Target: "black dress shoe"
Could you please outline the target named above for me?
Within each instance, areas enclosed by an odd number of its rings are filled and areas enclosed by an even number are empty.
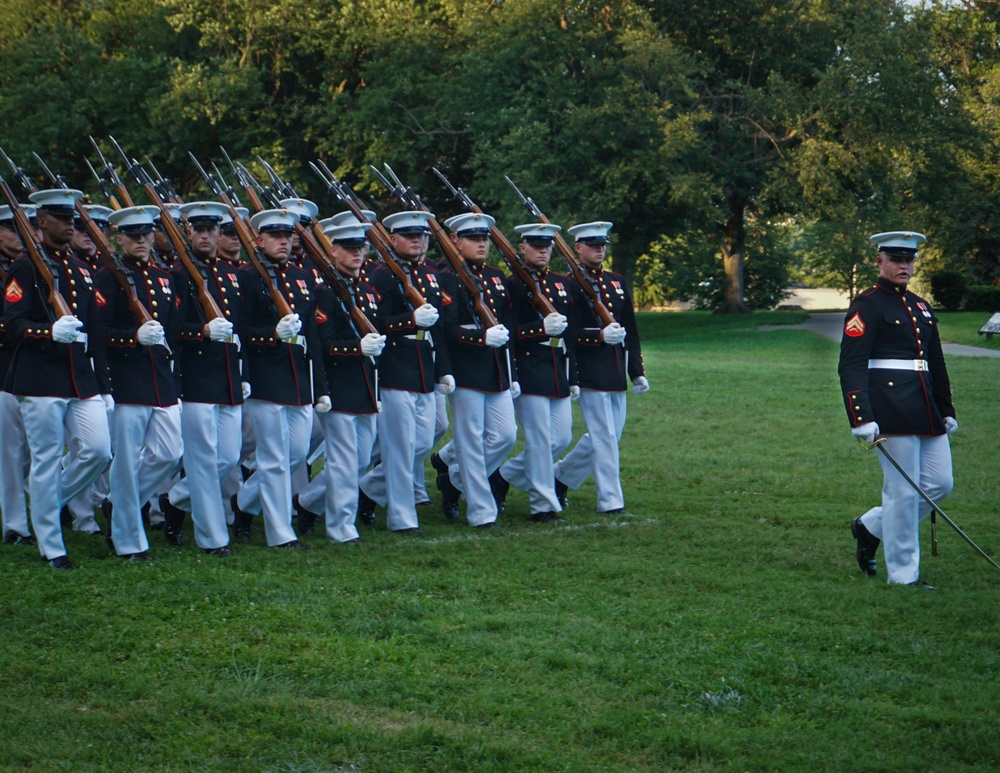
[[[554,481],[555,492],[560,506],[565,509],[569,506],[568,499],[568,486],[562,482],[556,477]]]
[[[48,565],[53,569],[66,571],[75,569],[76,565],[69,560],[67,556],[63,555],[50,560],[48,560]]]
[[[164,518],[163,534],[166,541],[169,545],[180,546],[183,540],[183,535],[182,531],[185,518],[185,512],[170,503],[168,493],[162,493],[159,498],[159,505]]]
[[[623,507],[619,508],[614,508],[610,510],[602,511],[598,511],[598,515],[608,515],[628,517],[634,517],[634,514],[627,510]]]
[[[931,585],[923,580],[917,580],[907,584],[909,586],[918,587],[922,588],[926,590],[937,590],[936,586]]]
[[[215,548],[204,549],[204,552],[209,555],[221,558],[235,555],[235,552],[228,546],[223,546]]]
[[[249,544],[251,540],[251,528],[253,515],[241,510],[238,505],[238,494],[231,495],[231,506],[234,517],[233,526],[235,538],[242,543]]]
[[[417,527],[408,528],[396,530],[391,530],[396,534],[419,536],[423,535],[421,529]]]
[[[155,559],[146,551],[133,553],[120,556],[123,560],[126,560],[131,563],[144,563],[151,562]]]
[[[356,521],[366,526],[375,527],[375,514],[376,502],[365,494],[359,487],[358,506]]]
[[[447,520],[456,520],[459,516],[459,504],[460,492],[451,482],[448,473],[438,474],[436,483],[438,488],[442,492],[441,510]]]
[[[288,542],[275,546],[277,548],[294,549],[292,550],[306,551],[310,549],[309,545],[296,539],[295,539]]]
[[[12,532],[7,532],[4,538],[4,543],[8,545],[21,546],[36,546],[37,542],[36,538],[30,534],[26,536],[21,535],[16,532],[10,531]]]
[[[852,520],[850,525],[852,534],[857,541],[856,556],[859,567],[867,576],[872,577],[876,576],[876,552],[881,541],[869,532],[859,517]]]
[[[302,534],[315,532],[316,526],[316,522],[319,518],[318,514],[310,511],[301,506],[299,500],[299,494],[294,494],[292,502],[298,518],[298,527],[297,531]]]
[[[534,513],[529,517],[532,522],[541,523],[555,522],[564,520],[555,511],[546,511],[542,512]]]
[[[489,476],[489,482],[491,490],[497,506],[498,514],[503,514],[505,510],[505,502],[510,486],[509,482],[503,477],[499,469],[498,469]]]
[[[499,529],[499,525],[496,521],[476,525],[474,528],[482,530]]]
[[[105,542],[112,553],[116,553],[112,536],[112,520],[113,506],[109,498],[104,498],[100,505],[102,512],[106,520]]]
[[[432,504],[432,500],[423,500],[415,503],[415,506],[419,508],[422,507],[428,506]]]
[[[433,468],[439,475],[448,473],[448,465],[445,464],[441,458],[438,452],[433,452],[430,457],[430,460]]]

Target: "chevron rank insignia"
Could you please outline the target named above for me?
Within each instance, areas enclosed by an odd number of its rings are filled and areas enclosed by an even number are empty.
[[[23,291],[15,278],[9,284],[6,289],[5,297],[6,301],[13,303],[20,301],[23,297]]]
[[[861,337],[864,333],[865,329],[865,325],[858,311],[846,322],[844,333],[850,337]]]

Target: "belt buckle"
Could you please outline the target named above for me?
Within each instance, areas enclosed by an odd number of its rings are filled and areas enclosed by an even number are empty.
[[[924,371],[928,371],[929,369],[928,364],[926,360],[915,360],[915,370],[919,372]]]

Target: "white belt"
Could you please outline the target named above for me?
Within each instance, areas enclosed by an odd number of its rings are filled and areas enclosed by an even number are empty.
[[[929,369],[927,361],[922,359],[909,360],[901,359],[870,359],[868,363],[868,369],[875,369],[905,370],[916,371],[928,371]]]

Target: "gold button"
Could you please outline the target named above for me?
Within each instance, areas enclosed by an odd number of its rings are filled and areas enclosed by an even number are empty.
[[[154,299],[151,303],[152,306],[155,307],[157,306],[157,301],[155,300]]]
[[[894,386],[894,383],[890,381],[889,383],[888,381],[888,386],[890,386],[890,387]]]
[[[896,319],[898,320],[895,320],[895,322],[897,325],[900,324],[900,320]]]

